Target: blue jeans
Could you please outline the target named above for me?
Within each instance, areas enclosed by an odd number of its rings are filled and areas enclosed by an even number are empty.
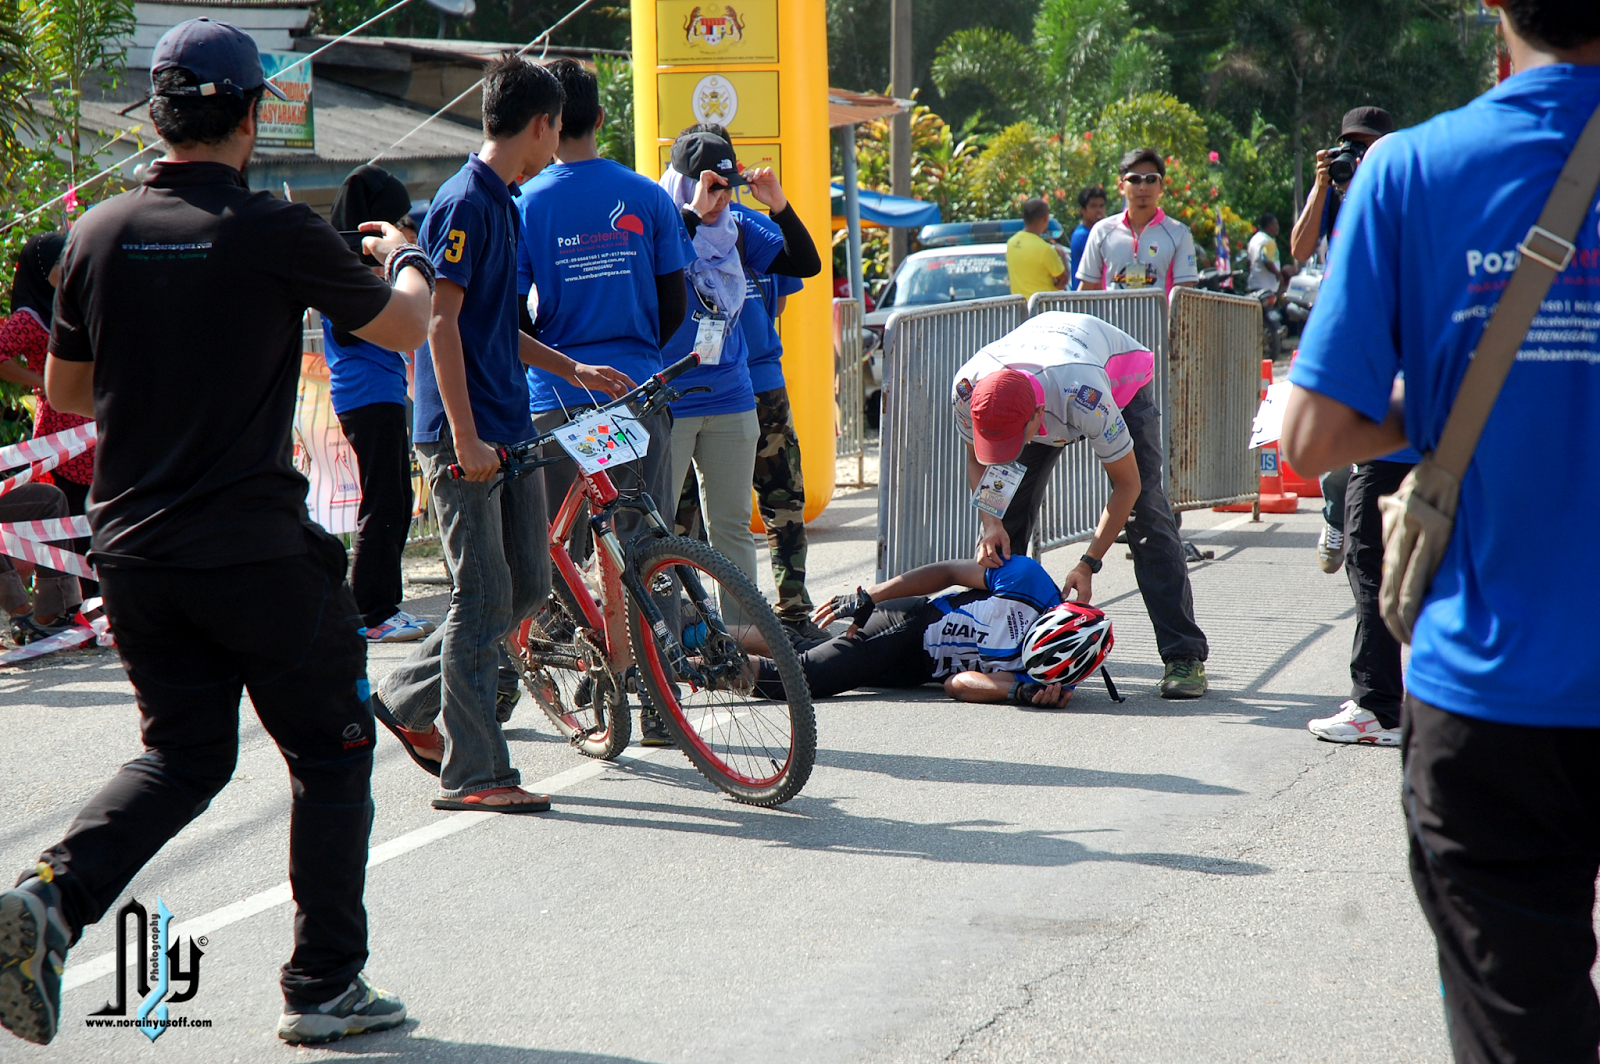
[[[551,586],[543,479],[537,470],[490,490],[499,477],[481,483],[450,479],[445,469],[457,459],[448,434],[437,443],[417,443],[422,470],[431,487],[445,563],[453,582],[446,621],[425,639],[380,685],[379,696],[400,724],[411,730],[425,730],[441,716],[444,750],[440,781],[443,796],[454,797],[520,784],[520,775],[510,764],[508,745],[494,714],[502,641],[545,600]]]

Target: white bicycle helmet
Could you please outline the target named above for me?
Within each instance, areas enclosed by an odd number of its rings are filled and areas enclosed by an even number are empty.
[[[1022,660],[1023,668],[1034,681],[1045,684],[1075,685],[1091,675],[1104,661],[1114,644],[1111,620],[1099,608],[1068,601],[1054,607],[1039,616],[1030,629],[1024,642]]]

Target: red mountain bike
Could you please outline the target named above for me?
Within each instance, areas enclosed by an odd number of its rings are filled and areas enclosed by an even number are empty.
[[[709,781],[739,801],[762,806],[780,805],[801,791],[815,763],[816,719],[798,655],[763,595],[732,561],[699,541],[672,535],[647,492],[624,498],[605,471],[589,473],[579,466],[577,479],[548,527],[554,589],[544,605],[509,642],[528,691],[572,746],[589,757],[613,759],[627,746],[632,726],[626,694],[636,690],[644,710],[659,717],[693,764]],[[668,383],[700,362],[693,353],[596,413],[625,412],[642,403],[633,416],[643,418],[681,397]],[[501,451],[504,478],[511,478],[563,459],[537,457],[568,425]],[[772,659],[788,696],[788,703],[766,700],[756,693],[755,652]],[[566,545],[585,512],[596,550],[581,570]],[[646,529],[625,545],[617,537],[613,519],[621,509],[642,513]]]

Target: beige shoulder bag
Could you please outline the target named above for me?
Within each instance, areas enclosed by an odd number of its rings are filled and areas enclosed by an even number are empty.
[[[1518,246],[1520,259],[1474,352],[1436,449],[1411,471],[1395,494],[1380,499],[1385,549],[1379,606],[1388,629],[1403,643],[1411,643],[1413,627],[1453,531],[1461,483],[1501,387],[1556,275],[1566,268],[1577,251],[1573,242],[1593,203],[1600,180],[1600,113],[1598,109],[1591,117],[1569,157],[1538,220]]]

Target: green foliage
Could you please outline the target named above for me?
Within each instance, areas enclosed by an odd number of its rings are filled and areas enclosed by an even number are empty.
[[[40,86],[46,94],[75,175],[84,162],[80,115],[85,82],[103,70],[115,81],[125,61],[124,41],[131,38],[134,29],[133,0],[22,0],[22,15],[29,34],[29,52],[43,74]]]
[[[598,56],[595,63],[601,103],[605,113],[605,120],[598,133],[598,147],[602,156],[616,161],[630,168],[634,166],[635,146],[633,69],[630,61],[618,58]]]
[[[1123,153],[1137,148],[1153,147],[1165,157],[1174,157],[1192,164],[1202,161],[1206,157],[1207,132],[1203,119],[1195,110],[1167,93],[1149,93],[1117,100],[1105,108],[1100,117],[1094,140],[1106,166],[1114,169]]]

